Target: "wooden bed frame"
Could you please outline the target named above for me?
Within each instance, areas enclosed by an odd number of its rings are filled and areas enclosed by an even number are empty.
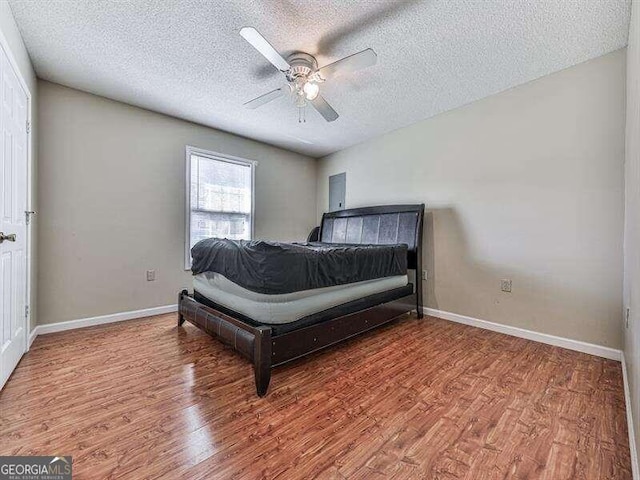
[[[267,393],[271,375],[271,369],[385,324],[408,311],[417,310],[418,317],[422,319],[422,243],[424,204],[368,207],[324,213],[319,235],[321,241],[329,243],[347,243],[372,244],[408,243],[408,268],[415,271],[415,286],[412,294],[387,302],[368,307],[353,313],[325,319],[317,323],[277,335],[273,333],[271,325],[253,325],[198,302],[184,290],[179,295],[179,327],[186,320],[232,347],[253,362],[257,394],[262,397]],[[393,231],[393,221],[397,227]]]

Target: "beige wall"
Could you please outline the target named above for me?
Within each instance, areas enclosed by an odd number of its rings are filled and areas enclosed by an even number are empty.
[[[26,83],[31,95],[31,133],[30,137],[31,159],[31,182],[34,187],[30,193],[30,201],[31,209],[37,210],[37,191],[35,187],[37,178],[37,141],[38,137],[37,106],[38,98],[37,93],[37,79],[28,54],[8,3],[0,0],[0,31],[4,37],[21,75]],[[30,276],[31,302],[30,326],[32,330],[37,324],[37,244],[37,229],[38,223],[36,218],[32,224],[31,230],[32,240],[32,258]]]
[[[314,223],[316,195],[316,162],[312,159],[253,141],[50,83],[39,81],[39,119],[41,127],[39,177],[40,212],[39,249],[40,262],[39,291],[40,324],[57,322],[176,303],[178,291],[191,285],[190,273],[184,271],[185,169],[185,144],[258,161],[256,176],[255,234],[259,238],[286,240],[304,240]],[[147,283],[144,272],[157,268],[157,281]]]
[[[328,176],[345,170],[347,177],[346,207],[407,202],[425,202],[427,206],[425,249],[429,279],[425,288],[428,307],[523,328],[613,347],[621,348],[624,116],[625,106],[625,50],[621,50],[402,129],[321,159],[318,170],[318,217],[327,208]],[[513,294],[500,292],[500,282],[504,278],[513,279]]]
[[[624,298],[625,308],[629,308],[629,325],[623,327],[624,337],[624,352],[631,397],[632,412],[635,428],[636,448],[640,447],[640,9],[638,2],[634,1],[632,5],[627,62],[627,107],[625,181],[625,245],[624,249],[625,277],[625,293]]]

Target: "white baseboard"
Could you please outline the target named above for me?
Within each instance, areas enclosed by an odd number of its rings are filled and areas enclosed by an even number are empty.
[[[93,326],[134,319],[176,312],[178,307],[176,304],[138,310],[80,319],[49,324],[38,325],[31,334],[35,340],[35,335],[40,335],[58,332],[68,330]],[[30,337],[31,343],[33,341]]]
[[[622,361],[622,351],[617,349],[552,335],[537,332],[520,328],[496,323],[444,311],[423,307],[424,314],[463,324],[522,338],[589,354],[618,361]]]
[[[39,332],[39,327],[37,326],[35,326],[33,330],[30,332],[28,340],[27,350],[28,352],[35,339],[38,336]]]
[[[622,354],[621,360],[622,364],[623,378],[627,420],[632,469],[632,476],[633,480],[640,480],[640,470],[638,458],[638,453],[635,438],[634,426],[632,414],[630,390],[627,374],[626,364],[624,354]]]

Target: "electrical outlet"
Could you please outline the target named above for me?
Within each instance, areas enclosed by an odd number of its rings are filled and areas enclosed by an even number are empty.
[[[629,327],[630,309],[631,308],[627,308],[626,310],[625,327],[627,330]]]
[[[512,289],[512,280],[508,279],[505,279],[501,280],[501,291],[508,293],[511,293]]]
[[[155,281],[156,279],[156,270],[147,270],[146,273],[146,277],[147,281]]]
[[[428,278],[428,271],[426,270],[422,270],[422,280],[427,280]]]

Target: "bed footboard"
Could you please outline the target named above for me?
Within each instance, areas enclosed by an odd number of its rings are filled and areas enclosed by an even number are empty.
[[[230,346],[253,363],[257,395],[263,397],[267,392],[270,381],[272,368],[325,348],[388,323],[416,307],[416,293],[387,302],[369,307],[347,315],[332,318],[319,323],[278,335],[273,335],[272,328],[266,325],[254,326],[200,303],[190,296],[184,289],[179,295],[178,327],[187,321],[200,329]]]
[[[179,308],[178,327],[187,320],[210,335],[220,340],[253,362],[257,395],[261,397],[266,394],[270,382],[271,372],[271,328],[266,326],[253,327],[211,308],[201,304],[188,295],[188,291],[184,290],[179,294]]]

